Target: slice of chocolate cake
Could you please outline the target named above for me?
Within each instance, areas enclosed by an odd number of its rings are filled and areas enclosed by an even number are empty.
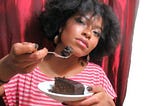
[[[56,93],[62,94],[75,95],[79,95],[84,94],[84,85],[79,82],[68,79],[63,77],[64,78],[59,77],[55,77],[55,83],[51,90],[49,91]]]
[[[67,57],[70,56],[73,50],[72,49],[70,46],[66,46],[63,50],[62,52],[61,50],[61,56]]]

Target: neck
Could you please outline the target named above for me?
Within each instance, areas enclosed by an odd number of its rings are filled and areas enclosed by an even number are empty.
[[[44,74],[45,73],[47,76],[52,77],[59,76],[63,76],[67,77],[72,76],[81,72],[84,68],[84,66],[82,66],[80,60],[79,62],[79,58],[72,55],[72,56],[66,59],[59,58],[54,56],[55,55],[50,55],[46,56],[45,60],[41,63],[40,68]]]

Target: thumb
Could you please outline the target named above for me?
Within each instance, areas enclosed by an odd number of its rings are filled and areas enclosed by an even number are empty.
[[[86,88],[88,89],[87,90],[94,93],[104,92],[104,89],[100,86],[90,86]]]

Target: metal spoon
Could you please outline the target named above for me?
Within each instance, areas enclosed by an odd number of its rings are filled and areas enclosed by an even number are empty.
[[[64,59],[65,57],[65,59],[70,57],[71,55],[71,54],[67,56],[63,56],[59,54],[58,54],[55,52],[48,52],[49,54],[53,54],[57,57],[62,58]]]
[[[57,57],[62,58],[69,58],[71,55],[73,51],[73,50],[70,46],[66,46],[61,52],[61,54],[57,54],[56,52],[47,52],[53,54]]]

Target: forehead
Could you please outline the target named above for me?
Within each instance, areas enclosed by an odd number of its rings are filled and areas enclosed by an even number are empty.
[[[90,20],[95,21],[102,21],[102,17],[99,15],[98,15],[87,14],[83,16]]]
[[[103,21],[101,16],[97,14],[95,15],[94,15],[90,13],[86,14],[75,14],[74,17],[81,16],[79,17],[84,17],[86,19],[91,23],[93,24],[97,24],[97,25],[102,27],[102,25]]]

